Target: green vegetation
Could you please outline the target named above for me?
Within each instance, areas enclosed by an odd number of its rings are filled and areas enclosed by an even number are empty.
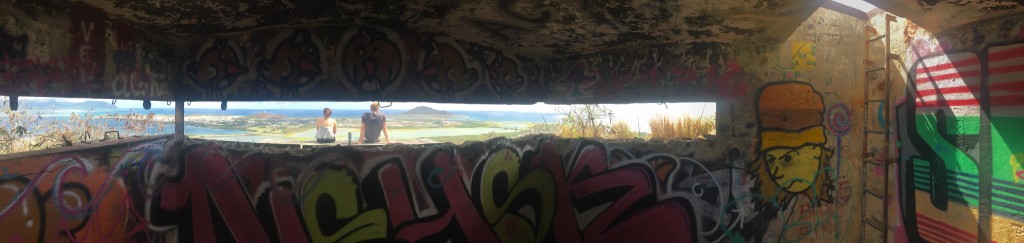
[[[154,135],[162,133],[168,124],[154,120],[154,113],[144,114],[121,114],[117,113],[97,116],[90,113],[80,114],[72,113],[66,121],[48,117],[53,114],[53,110],[24,110],[14,111],[9,108],[7,97],[0,97],[0,140],[0,154],[5,154],[68,146],[78,143],[85,143],[103,139],[104,133],[111,131],[117,131],[121,137]]]

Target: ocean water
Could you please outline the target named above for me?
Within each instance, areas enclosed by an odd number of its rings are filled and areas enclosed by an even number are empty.
[[[560,118],[560,114],[553,112],[491,111],[450,111],[454,114],[464,116],[471,120],[484,121],[525,122],[539,123],[556,121]],[[29,114],[53,119],[66,120],[73,114],[91,114],[97,116],[112,114],[128,114],[135,113],[146,114],[151,112],[157,115],[174,116],[174,109],[166,108],[155,108],[150,110],[118,108],[119,109],[94,109],[90,110],[76,109],[41,110],[27,110]],[[322,109],[270,109],[266,110],[248,109],[230,109],[226,110],[210,109],[186,108],[185,113],[186,117],[192,115],[214,115],[237,116],[247,116],[264,112],[292,117],[307,117],[312,119],[322,115]],[[217,129],[186,125],[185,131],[187,135],[227,135],[246,134],[246,132],[239,130]],[[333,117],[359,117],[367,110],[333,110]],[[383,109],[384,114],[399,114],[408,110],[397,110]],[[174,127],[170,125],[164,128],[163,133],[173,133]],[[109,125],[115,125],[113,119],[97,119],[101,122],[105,122]],[[0,117],[6,116],[0,113]]]

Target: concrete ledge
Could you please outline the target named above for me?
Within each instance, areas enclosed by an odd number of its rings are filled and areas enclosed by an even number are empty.
[[[222,144],[241,144],[246,146],[269,147],[293,149],[316,148],[324,148],[336,146],[345,147],[382,147],[388,145],[384,143],[364,144],[356,144],[348,145],[347,141],[343,142],[325,143],[307,142],[267,143],[253,142],[231,141],[226,141],[203,138],[189,138],[193,140],[200,141],[214,142]],[[432,145],[430,144],[404,144],[407,145]],[[392,145],[397,145],[402,143],[392,143]]]
[[[43,156],[63,153],[78,152],[125,144],[146,142],[156,140],[173,138],[175,134],[168,134],[162,135],[137,137],[133,137],[104,141],[98,141],[87,143],[80,143],[72,146],[39,150],[16,153],[10,154],[0,155],[0,161],[10,160],[31,157]]]

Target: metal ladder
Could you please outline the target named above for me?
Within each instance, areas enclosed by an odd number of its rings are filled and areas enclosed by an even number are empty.
[[[862,158],[863,164],[861,174],[862,188],[861,213],[862,217],[861,242],[867,242],[869,227],[879,231],[881,235],[881,242],[888,242],[888,206],[886,198],[889,194],[890,148],[890,130],[887,124],[879,124],[880,130],[871,130],[871,112],[881,105],[882,109],[882,121],[889,124],[891,111],[890,92],[891,86],[889,61],[900,58],[891,52],[890,36],[891,32],[891,23],[896,22],[896,17],[890,14],[885,15],[885,32],[876,36],[869,37],[865,44],[865,66],[864,95],[863,117],[864,133],[862,148]],[[884,41],[885,50],[882,67],[871,67],[871,42]],[[872,80],[871,75],[877,72],[885,72],[883,80],[884,84],[884,97],[872,99]],[[883,167],[882,183],[884,188],[882,192],[872,191],[868,186],[871,179],[877,182],[877,177],[870,174],[876,166]],[[882,208],[881,218],[872,217],[868,211],[868,200],[879,200]],[[870,149],[868,141],[877,136],[882,136],[883,141],[881,154],[876,154]]]

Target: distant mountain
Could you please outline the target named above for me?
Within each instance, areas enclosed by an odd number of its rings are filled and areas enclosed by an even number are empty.
[[[262,113],[258,113],[247,116],[248,118],[265,120],[276,119],[284,119],[288,118],[287,116],[263,112]]]
[[[61,110],[62,109],[116,109],[117,107],[109,102],[99,101],[71,102],[67,102],[54,100],[21,100],[19,106],[24,109],[40,110],[53,109]]]
[[[430,116],[456,116],[452,113],[447,111],[442,111],[434,109],[429,107],[423,106],[419,106],[412,109],[402,113],[399,115],[407,115]]]

